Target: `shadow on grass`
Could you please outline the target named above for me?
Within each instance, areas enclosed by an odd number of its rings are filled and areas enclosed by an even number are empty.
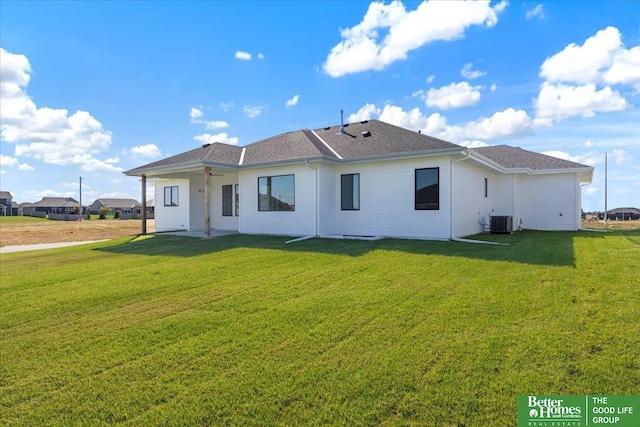
[[[239,234],[209,239],[163,235],[140,236],[120,244],[98,248],[94,250],[117,254],[131,254],[153,256],[192,257],[241,248],[298,252],[311,252],[343,256],[358,257],[377,250],[385,250],[416,254],[443,256],[452,256],[491,261],[504,261],[528,264],[559,266],[575,266],[574,241],[575,237],[601,239],[613,235],[628,235],[637,241],[640,236],[639,231],[629,232],[601,233],[593,232],[550,232],[524,231],[508,235],[483,235],[471,237],[480,240],[505,243],[509,245],[490,245],[454,242],[395,239],[384,239],[376,241],[342,240],[317,238],[286,244],[290,237]]]

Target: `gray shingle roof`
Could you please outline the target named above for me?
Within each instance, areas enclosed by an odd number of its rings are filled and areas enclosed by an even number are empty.
[[[266,163],[277,161],[300,159],[323,156],[331,158],[336,158],[330,150],[309,130],[299,130],[282,134],[247,145],[243,165]]]
[[[426,151],[442,149],[454,149],[462,147],[455,144],[377,120],[371,120],[344,125],[345,134],[340,133],[340,125],[315,130],[316,134],[326,142],[344,159],[382,156],[386,155]],[[368,132],[369,136],[364,136],[363,132]]]
[[[10,192],[6,191],[0,191],[0,199],[12,199],[13,197]]]
[[[142,169],[150,169],[168,167],[175,165],[194,163],[212,162],[234,166],[239,164],[241,153],[243,148],[217,142],[173,156],[127,171],[127,173],[136,171]]]
[[[56,197],[43,197],[40,201],[33,203],[32,206],[37,207],[73,207],[79,205],[79,202],[72,198]]]
[[[101,202],[102,206],[106,206],[112,208],[130,208],[141,204],[135,199],[127,199],[105,198],[100,198],[93,202]]]
[[[556,169],[588,168],[589,166],[526,150],[516,147],[504,145],[493,146],[476,148],[471,149],[471,150],[493,161],[503,167],[509,169],[551,170]]]
[[[212,163],[237,167],[265,164],[282,161],[321,158],[335,160],[346,160],[432,152],[440,150],[464,150],[461,146],[377,120],[345,124],[344,133],[340,133],[340,125],[311,130],[301,130],[284,133],[241,147],[220,143],[214,143],[124,172],[128,175],[137,175],[149,170],[160,169],[190,165],[199,166]],[[471,149],[476,153],[489,159],[507,169],[519,169],[542,170],[587,168],[588,166],[517,148],[503,145]],[[240,164],[243,148],[245,152],[242,165]]]

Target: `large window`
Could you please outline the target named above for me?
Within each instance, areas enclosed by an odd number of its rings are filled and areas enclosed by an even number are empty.
[[[233,185],[222,185],[222,216],[232,216],[233,212]]]
[[[424,169],[415,169],[415,210],[439,210],[439,168],[428,168]]]
[[[295,211],[295,182],[294,175],[282,175],[280,176],[258,177],[258,211]]]
[[[346,174],[341,176],[341,210],[359,210],[360,195],[359,194],[359,174]]]
[[[168,187],[164,187],[164,206],[178,206],[178,186],[170,186]]]

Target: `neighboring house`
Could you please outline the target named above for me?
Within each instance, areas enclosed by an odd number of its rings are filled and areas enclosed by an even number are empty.
[[[134,199],[101,198],[102,199],[96,199],[89,207],[90,214],[98,214],[101,208],[108,208],[110,212],[120,211],[125,214],[141,214],[141,204]]]
[[[237,231],[242,233],[325,236],[378,236],[431,239],[448,239],[475,234],[484,231],[492,216],[511,216],[515,227],[545,230],[578,230],[581,217],[581,185],[591,183],[593,167],[504,145],[470,149],[376,120],[370,120],[352,124],[284,133],[243,147],[214,143],[127,171],[125,175],[142,177],[144,190],[147,178],[155,183],[155,226],[157,231],[182,229],[210,233],[211,229]]]
[[[30,204],[23,204],[22,207],[24,215],[28,215],[28,213],[34,211],[39,212],[65,214],[73,213],[74,209],[80,207],[79,202],[72,198],[56,197],[43,197],[40,201]]]
[[[12,201],[13,197],[10,192],[4,191],[0,191],[0,216],[12,216]]]
[[[636,208],[617,208],[608,211],[608,220],[640,220],[640,209]]]
[[[11,215],[14,216],[20,216],[22,215],[22,211],[20,205],[21,204],[15,203],[17,202],[12,202],[11,207]]]

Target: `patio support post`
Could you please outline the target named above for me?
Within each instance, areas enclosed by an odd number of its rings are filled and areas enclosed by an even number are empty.
[[[147,235],[147,216],[146,209],[147,205],[146,198],[146,175],[142,174],[141,178],[142,194],[142,201],[141,199],[142,206],[141,211],[142,225],[142,229],[141,231],[143,235]]]
[[[209,195],[209,187],[210,175],[211,167],[204,167],[204,183],[205,187],[204,190],[205,226],[205,235],[210,238],[210,218]]]

